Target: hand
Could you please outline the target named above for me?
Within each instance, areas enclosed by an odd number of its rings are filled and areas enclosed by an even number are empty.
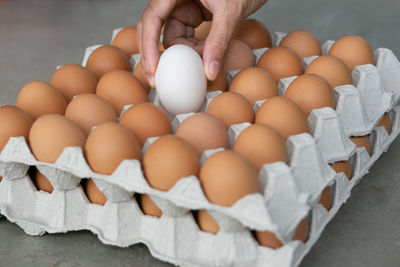
[[[163,44],[165,48],[179,43],[190,46],[196,50],[203,58],[203,63],[206,76],[208,80],[215,80],[222,66],[223,58],[236,25],[241,20],[252,14],[262,6],[267,0],[152,0],[145,10],[137,26],[139,37],[139,42],[142,65],[150,84],[152,88],[155,88],[154,77],[159,58],[159,53],[158,46],[161,28],[165,23]],[[212,24],[210,32],[206,40],[202,42],[194,37],[194,29],[204,21],[208,21],[212,19]]]

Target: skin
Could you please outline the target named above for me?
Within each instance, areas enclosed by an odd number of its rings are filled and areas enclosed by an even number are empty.
[[[154,89],[155,85],[154,78],[160,54],[158,48],[161,28],[165,23],[163,44],[165,48],[177,44],[184,44],[189,46],[196,50],[203,58],[204,69],[208,80],[215,80],[219,72],[222,65],[222,61],[235,27],[238,22],[252,14],[262,6],[267,0],[156,0],[152,0],[148,5],[137,25],[141,58],[143,67],[150,84]],[[194,37],[194,29],[204,21],[212,21],[212,24],[210,32],[206,40],[202,42]]]

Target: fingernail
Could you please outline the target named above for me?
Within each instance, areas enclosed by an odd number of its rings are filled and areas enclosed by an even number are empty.
[[[218,61],[214,60],[209,64],[208,65],[206,69],[206,75],[209,81],[210,80],[215,80],[217,77],[218,73],[220,69],[220,63]]]

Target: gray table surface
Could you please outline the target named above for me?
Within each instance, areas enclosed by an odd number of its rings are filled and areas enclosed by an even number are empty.
[[[57,65],[81,62],[85,47],[96,44],[109,42],[112,30],[118,27],[135,24],[148,1],[120,0],[111,1],[103,0],[92,1],[88,0],[61,1],[51,0],[0,0],[0,104],[14,104],[19,89],[28,81],[39,79],[48,81]],[[320,239],[303,261],[302,266],[400,266],[400,140],[396,140],[383,156],[378,160],[369,173],[353,191],[351,197],[324,231]],[[374,48],[383,47],[392,49],[396,55],[400,56],[400,0],[326,0],[312,1],[271,0],[253,16],[266,24],[271,31],[281,31],[288,32],[295,29],[305,29],[311,31],[322,41],[333,39],[349,34],[362,35]],[[152,257],[145,245],[136,245],[124,249],[101,244],[94,235],[87,231],[31,237],[25,234],[20,228],[3,218],[0,222],[0,266],[168,266]]]

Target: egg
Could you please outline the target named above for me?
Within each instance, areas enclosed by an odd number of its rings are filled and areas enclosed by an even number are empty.
[[[391,123],[390,118],[388,113],[385,113],[384,115],[377,125],[378,126],[383,126],[388,134],[390,135],[391,133]]]
[[[239,153],[246,157],[254,166],[259,171],[263,165],[269,163],[280,161],[287,162],[287,154],[285,141],[281,135],[276,130],[269,126],[261,124],[253,124],[241,132],[235,141],[233,148],[234,151]]]
[[[135,26],[127,26],[129,27],[124,27],[122,30],[117,33],[112,42],[112,45],[119,48],[126,53],[126,54],[129,58],[132,54],[138,54],[139,52],[139,48],[138,35],[137,30]]]
[[[29,143],[29,132],[33,123],[33,120],[31,116],[21,109],[17,107],[9,105],[2,105],[0,108],[0,125],[1,123],[0,132],[0,153],[7,143],[10,137],[17,137],[21,136],[24,137],[26,142]]]
[[[224,206],[231,206],[246,195],[256,193],[260,193],[260,187],[257,170],[245,157],[240,154],[230,150],[224,150],[213,154],[205,160],[200,170],[199,179],[205,195],[210,202],[216,204]]]
[[[196,29],[195,27],[194,33],[194,37],[200,40],[205,40],[207,37],[210,31],[212,23],[212,21],[203,21]]]
[[[252,105],[254,105],[256,101],[266,99],[278,95],[278,90],[276,82],[272,76],[268,72],[261,68],[255,67],[250,67],[242,70],[234,76],[229,86],[229,91],[232,92],[238,93],[247,98]]]
[[[325,79],[317,75],[313,74],[305,74],[296,78],[288,87],[284,95],[286,97],[292,100],[303,110],[304,114],[308,117],[312,110],[325,107],[331,107],[333,110],[335,107],[335,100],[333,90]]]
[[[329,187],[327,187],[322,191],[319,202],[328,212],[331,208],[332,206],[332,195],[331,188]]]
[[[199,160],[198,155],[194,147],[180,137],[169,135],[161,137],[151,144],[144,155],[143,166],[144,173],[147,180],[151,187],[163,191],[167,191],[174,186],[176,182],[182,178],[192,175],[197,176],[199,171]]]
[[[39,171],[37,169],[36,174],[36,183],[35,183],[38,190],[39,190],[50,193],[53,192],[54,189],[52,185],[48,179]]]
[[[196,216],[197,214],[197,222],[200,229],[200,230],[212,233],[216,235],[220,228],[216,221],[207,211],[208,210],[198,210]]]
[[[254,49],[267,47],[271,47],[272,43],[270,34],[267,28],[261,23],[255,19],[246,19],[240,22],[239,22],[235,29],[233,34],[232,39],[240,40],[248,44],[251,49]]]
[[[89,57],[86,64],[86,68],[94,74],[98,81],[105,73],[115,70],[123,70],[130,71],[131,67],[129,59],[127,55],[120,49],[114,46],[108,45],[103,45],[92,52]]]
[[[350,137],[351,140],[354,144],[355,142],[356,147],[364,147],[367,151],[370,156],[372,155],[371,152],[371,145],[369,139],[369,135],[364,135],[366,136],[357,136],[359,137],[354,136]]]
[[[351,72],[354,68],[354,67],[358,65],[369,64],[375,64],[375,58],[373,50],[366,40],[359,36],[349,35],[350,36],[345,36],[336,41],[331,47],[328,54],[336,57],[342,60],[346,65]]]
[[[207,81],[207,92],[215,91],[219,90],[223,92],[225,92],[228,88],[228,81],[226,75],[223,71],[220,71],[215,81]]]
[[[61,93],[51,85],[49,83],[41,81],[32,81],[23,86],[18,95],[16,102],[16,106],[22,109],[26,112],[31,115],[34,120],[43,115],[48,114],[59,114],[64,115],[65,110],[67,105],[66,101]]]
[[[79,126],[69,119],[59,114],[48,114],[40,117],[34,122],[29,133],[29,139],[31,151],[37,160],[45,162],[54,163],[58,158],[66,147],[80,147],[83,149],[86,138],[85,134]]]
[[[144,214],[157,217],[161,217],[162,216],[162,212],[159,208],[151,198],[150,196],[146,194],[142,194],[141,196],[140,194],[140,206]]]
[[[120,114],[124,106],[128,104],[137,104],[148,100],[146,92],[141,82],[134,75],[127,71],[121,70],[118,70],[109,72],[102,76],[98,83],[96,90],[96,94],[104,99],[112,105],[117,114]]]
[[[105,204],[107,201],[107,199],[103,192],[98,188],[92,179],[87,179],[86,186],[85,190],[87,198],[88,198],[89,202],[100,205],[105,205]]]
[[[329,164],[332,169],[337,173],[339,173],[343,172],[349,180],[352,178],[352,167],[349,159],[345,161],[340,161],[333,163]]]
[[[199,157],[206,149],[224,148],[228,149],[229,145],[229,141],[227,132],[224,124],[213,116],[205,113],[197,113],[185,119],[178,127],[176,132],[176,136],[178,136],[185,140],[193,146],[197,150]]]
[[[150,89],[151,88],[149,83],[142,66],[141,61],[139,61],[137,65],[135,67],[133,73],[140,81],[142,83],[144,90],[145,88],[146,93],[149,93]]]
[[[89,165],[94,172],[107,175],[111,175],[117,168],[123,160],[133,160],[131,159],[141,160],[141,147],[135,135],[126,128],[114,122],[108,122],[97,126],[89,135],[85,144],[85,155]]]
[[[263,68],[270,73],[277,83],[281,78],[301,75],[303,72],[302,63],[300,58],[292,49],[284,47],[273,47],[264,52],[260,58],[257,63],[257,67]]]
[[[255,57],[250,47],[245,43],[239,40],[231,40],[227,50],[224,57],[224,61],[222,65],[222,71],[226,73],[232,71],[242,69],[249,67],[254,66],[255,62]]]
[[[76,64],[67,64],[62,66],[57,70],[54,73],[51,78],[50,84],[60,91],[63,96],[67,102],[70,102],[74,96],[85,93],[95,93],[97,84],[97,80],[93,73],[86,68]]]
[[[120,124],[125,127],[132,131],[138,139],[139,143],[143,146],[146,140],[150,137],[156,137],[165,135],[172,134],[172,127],[168,117],[164,111],[160,108],[153,104],[147,102],[143,102],[133,106],[126,111],[122,116],[120,120]]]
[[[202,60],[195,50],[185,45],[175,45],[170,47],[161,55],[155,75],[155,83],[158,95],[162,104],[168,112],[174,115],[198,111],[203,103],[205,98],[207,85]]]
[[[68,105],[65,112],[65,116],[73,121],[83,129],[86,134],[89,134],[93,126],[95,126],[105,122],[117,122],[117,114],[113,108],[112,105],[102,98],[94,94],[81,94],[71,101]]]
[[[317,38],[311,33],[307,31],[303,30],[297,30],[289,33],[281,40],[279,46],[290,48],[301,58],[313,56],[319,56],[323,53],[319,42]]]
[[[231,125],[245,122],[254,123],[254,113],[253,108],[250,102],[246,98],[239,94],[232,92],[225,92],[215,97],[209,104],[207,108],[206,113],[214,116],[218,119],[224,124],[226,128],[229,128]]]
[[[307,119],[300,107],[291,100],[287,98],[280,96],[276,96],[269,99],[262,104],[257,113],[255,121],[256,123],[260,123],[268,125],[277,130],[282,136],[286,141],[290,136],[298,134],[310,132],[309,131]]]
[[[343,61],[336,57],[328,55],[324,55],[326,56],[321,56],[312,61],[306,69],[305,72],[307,74],[314,74],[318,75],[322,77],[330,84],[332,88],[339,86],[353,83],[350,71]]]

